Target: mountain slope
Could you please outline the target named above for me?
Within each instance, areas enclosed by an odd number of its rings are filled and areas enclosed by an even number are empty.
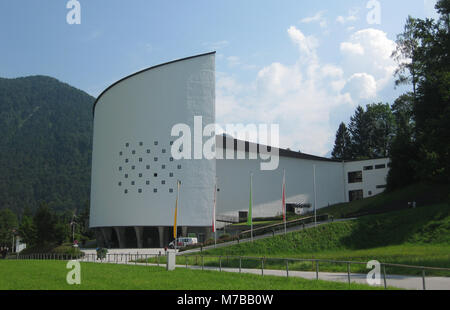
[[[0,131],[2,135],[0,142],[0,208],[9,208],[16,212],[21,212],[25,207],[29,207],[33,210],[37,207],[40,201],[45,201],[56,210],[64,210],[85,207],[89,198],[92,124],[92,105],[95,99],[88,94],[52,78],[44,76],[33,76],[24,78],[8,79],[0,78]]]

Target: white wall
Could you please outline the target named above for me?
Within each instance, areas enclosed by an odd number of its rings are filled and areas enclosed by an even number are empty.
[[[384,158],[380,159],[377,159],[360,161],[346,162],[345,165],[346,202],[350,201],[348,192],[354,190],[363,190],[363,197],[366,198],[382,193],[385,189],[383,188],[377,188],[377,186],[382,186],[386,185],[386,180],[389,169],[388,165],[391,159],[388,158]],[[356,171],[362,171],[362,183],[348,183],[348,173]],[[375,165],[380,165],[385,164],[385,168],[381,169],[375,169]],[[364,166],[373,166],[373,170],[364,170]]]
[[[237,216],[239,211],[248,211],[249,203],[250,179],[250,172],[253,172],[253,217],[273,216],[282,213],[282,192],[283,168],[286,172],[286,203],[309,203],[314,206],[313,164],[316,165],[317,208],[321,208],[331,204],[339,203],[345,201],[343,170],[343,164],[338,162],[300,159],[280,156],[279,169],[272,171],[260,171],[260,160],[217,160],[216,168],[218,179],[219,194],[217,200],[217,214]]]
[[[193,128],[194,116],[202,116],[204,124],[215,123],[215,54],[206,54],[152,68],[125,79],[110,88],[100,96],[95,108],[92,165],[91,202],[90,227],[128,226],[173,226],[173,221],[176,196],[176,179],[182,180],[180,196],[178,225],[193,226],[210,226],[215,172],[215,161],[202,160],[188,161],[184,160],[171,162],[170,142],[177,139],[170,136],[171,128],[178,123],[184,123]],[[170,172],[174,173],[174,177],[169,177]],[[154,162],[154,157],[158,157],[158,161]],[[158,141],[157,147],[153,141]],[[167,168],[162,169],[163,163]],[[156,188],[158,193],[152,192]],[[179,164],[182,168],[177,170]],[[137,154],[132,154],[133,149]],[[150,169],[145,168],[150,164]],[[170,187],[174,192],[169,192]],[[166,184],[160,184],[164,180]]]

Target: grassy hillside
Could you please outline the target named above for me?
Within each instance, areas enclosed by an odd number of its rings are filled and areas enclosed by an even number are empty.
[[[360,217],[366,215],[383,213],[400,210],[408,209],[408,202],[415,201],[417,202],[417,206],[421,206],[435,204],[443,202],[450,202],[450,186],[447,184],[431,184],[424,183],[420,184],[414,184],[398,190],[390,192],[386,192],[379,195],[362,200],[347,203],[339,204],[317,210],[317,214],[328,214],[338,218]]]
[[[235,245],[229,247],[210,250],[203,253],[206,255],[276,257],[327,259],[348,260],[366,262],[374,259],[386,263],[397,263],[435,267],[450,267],[450,208],[448,204],[434,205],[363,217],[357,220],[333,223],[297,232],[257,241]],[[331,264],[320,267],[330,271],[345,271],[343,266],[332,266]],[[311,269],[311,263],[298,265],[299,270]],[[283,268],[282,263],[273,263],[273,267]],[[412,273],[406,270],[396,270],[402,273]]]

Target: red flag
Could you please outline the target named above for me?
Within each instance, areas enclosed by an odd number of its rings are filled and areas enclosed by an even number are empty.
[[[286,211],[285,194],[285,169],[284,171],[283,178],[282,195],[282,205],[283,217],[283,221],[286,221]]]

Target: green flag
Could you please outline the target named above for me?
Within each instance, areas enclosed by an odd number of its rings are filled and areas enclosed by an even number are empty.
[[[249,208],[247,220],[247,225],[252,225],[252,173],[250,176],[250,193],[249,204]]]

